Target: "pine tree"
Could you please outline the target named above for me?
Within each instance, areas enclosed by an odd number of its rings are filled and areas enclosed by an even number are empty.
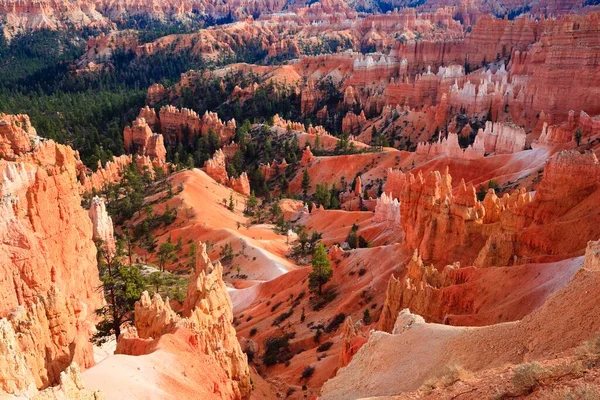
[[[575,130],[574,138],[576,142],[577,146],[579,146],[581,141],[582,135],[582,130],[581,128],[577,128],[576,132]]]
[[[254,192],[252,190],[251,194],[246,203],[246,207],[244,211],[245,214],[250,215],[254,215],[258,206],[258,200]]]
[[[161,271],[164,271],[166,263],[173,260],[175,257],[175,246],[171,242],[167,241],[160,246],[158,252],[158,257],[159,267]]]
[[[97,257],[99,274],[106,303],[102,308],[96,310],[96,314],[102,318],[96,327],[97,331],[93,339],[96,343],[104,343],[112,333],[118,339],[121,333],[121,326],[126,322],[132,322],[132,314],[136,303],[145,289],[145,283],[138,266],[131,265],[127,266],[123,265],[121,258],[123,254],[122,242],[117,242],[117,250],[113,253],[109,251],[101,240],[96,240],[97,251]]]
[[[322,295],[322,286],[328,282],[329,282],[333,274],[333,271],[324,245],[321,243],[316,246],[313,255],[312,264],[313,270],[309,276],[309,289],[311,293],[317,293],[319,296]]]
[[[233,212],[235,207],[233,197],[231,192],[230,194],[228,208],[229,210]]]
[[[302,182],[302,188],[304,200],[306,201],[308,197],[308,191],[309,191],[311,187],[310,180],[310,176],[307,169],[305,168],[304,170]]]

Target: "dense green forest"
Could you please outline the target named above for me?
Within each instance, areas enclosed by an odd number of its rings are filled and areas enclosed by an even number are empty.
[[[250,43],[232,57],[224,58],[217,63],[206,64],[200,56],[184,51],[173,53],[160,53],[149,56],[136,57],[133,53],[121,49],[115,51],[110,61],[111,67],[97,73],[75,74],[75,61],[83,54],[87,37],[98,32],[83,31],[75,32],[39,31],[14,38],[11,42],[0,40],[0,112],[28,114],[40,135],[72,146],[79,151],[82,159],[87,166],[95,167],[98,160],[106,161],[112,157],[123,153],[122,133],[124,126],[132,121],[143,106],[147,87],[159,81],[167,86],[177,81],[182,73],[191,69],[199,70],[212,68],[232,62],[262,62],[267,53],[257,43]],[[288,99],[274,96],[275,88],[269,85],[258,92],[253,107],[243,107],[239,104],[227,104],[227,92],[220,89],[220,79],[206,79],[197,83],[193,93],[188,91],[177,105],[192,108],[202,114],[207,110],[216,110],[222,118],[250,119],[279,112],[289,117],[296,113],[290,110],[299,108],[299,99]],[[154,34],[163,35],[179,28],[166,28],[160,25],[146,24],[146,35]],[[247,78],[231,77],[225,82],[230,91],[236,84],[250,82]]]
[[[209,70],[234,62],[243,62],[261,64],[267,63],[267,54],[258,38],[235,50],[235,54],[224,56],[216,62],[207,62],[200,56],[187,51],[164,52],[138,57],[132,52],[120,48],[114,51],[108,66],[99,72],[76,73],[76,61],[84,53],[86,40],[98,31],[76,31],[66,32],[38,31],[13,38],[10,42],[0,38],[0,112],[28,114],[40,135],[69,145],[78,150],[84,163],[94,169],[99,159],[104,163],[114,155],[120,155],[124,151],[122,133],[125,126],[134,120],[140,108],[144,106],[147,87],[159,81],[168,87],[179,80],[181,73],[191,70]],[[333,133],[340,133],[343,110],[335,110],[342,95],[332,82],[326,82],[318,89],[325,94],[318,108],[328,105],[331,117],[323,121],[304,120],[300,114],[300,96],[295,92],[274,84],[263,84],[247,101],[231,100],[230,96],[235,86],[246,87],[260,79],[250,74],[231,73],[222,78],[215,78],[207,74],[198,74],[197,80],[175,102],[175,106],[191,108],[202,115],[206,110],[215,111],[224,120],[263,122],[276,114],[290,120],[322,124]],[[196,165],[202,165],[211,149],[209,143],[170,143],[167,148],[171,160],[185,163],[191,154]],[[145,29],[140,40],[145,41],[165,34],[187,32],[190,26],[166,25],[154,21],[130,20],[127,27]],[[207,25],[225,22],[212,21],[197,21]]]
[[[144,103],[146,88],[156,82],[170,83],[178,79],[181,73],[191,69],[203,68],[202,58],[183,52],[173,55],[160,54],[139,58],[123,50],[116,51],[111,61],[112,68],[93,74],[74,74],[73,63],[84,51],[86,38],[91,32],[62,32],[40,31],[15,38],[9,43],[0,41],[0,112],[28,114],[40,135],[71,145],[79,151],[83,161],[90,166],[95,166],[98,160],[105,161],[123,152],[122,133],[124,126],[133,120]]]

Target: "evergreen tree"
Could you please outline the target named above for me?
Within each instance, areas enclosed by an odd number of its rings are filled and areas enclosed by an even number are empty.
[[[175,246],[171,242],[167,241],[160,246],[157,254],[158,258],[159,267],[161,271],[165,271],[165,264],[171,261],[175,258]]]
[[[229,210],[233,212],[235,207],[232,193],[230,193],[228,208]]]
[[[255,191],[252,191],[250,196],[246,202],[246,206],[244,212],[246,214],[251,216],[254,215],[258,206],[258,200],[254,192]]]
[[[313,269],[309,277],[309,289],[311,293],[315,293],[322,296],[322,286],[329,282],[333,274],[327,252],[324,245],[321,243],[316,246],[313,254],[312,265]]]
[[[322,184],[317,184],[314,196],[314,199],[321,205],[326,209],[330,208],[331,200],[331,193],[329,190],[327,182]]]
[[[582,130],[580,127],[575,131],[574,138],[576,142],[577,146],[579,146],[582,138]]]
[[[308,199],[308,191],[310,190],[311,186],[310,180],[310,176],[307,169],[305,167],[303,174],[302,185],[303,197],[305,201]]]
[[[121,327],[124,323],[133,321],[133,314],[134,306],[145,289],[145,283],[138,267],[133,265],[127,266],[123,265],[121,258],[123,254],[122,243],[118,241],[115,253],[109,251],[101,240],[97,240],[96,245],[98,249],[97,256],[99,276],[102,283],[101,287],[107,304],[96,310],[96,314],[103,319],[97,324],[97,332],[93,338],[96,343],[104,343],[110,335],[114,334],[118,340],[121,333]]]

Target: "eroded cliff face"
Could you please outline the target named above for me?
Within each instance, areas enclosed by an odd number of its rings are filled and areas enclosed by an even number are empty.
[[[14,115],[0,114],[0,152],[4,159],[13,161],[21,154],[29,152],[32,150],[39,140],[36,130],[33,128],[27,115]]]
[[[246,172],[241,173],[239,177],[229,177],[226,168],[226,156],[222,150],[217,150],[211,159],[205,163],[205,169],[207,174],[217,182],[227,186],[231,188],[235,191],[248,197],[251,193],[249,180]]]
[[[115,22],[123,21],[132,16],[144,16],[162,20],[172,20],[185,23],[198,14],[207,14],[217,17],[231,12],[233,17],[239,19],[248,16],[249,9],[257,13],[279,11],[287,4],[281,1],[264,2],[256,1],[238,0],[233,3],[226,5],[209,0],[188,0],[176,3],[164,1],[145,0],[141,1],[130,0],[119,2],[115,2],[111,0],[95,0],[76,2],[64,2],[56,0],[35,1],[31,0],[23,1],[5,0],[0,3],[0,13],[3,17],[4,33],[9,37],[25,31],[48,29],[49,30],[59,30],[73,28],[80,29],[85,27],[94,28],[112,27]]]
[[[131,153],[135,153],[152,158],[158,166],[164,166],[166,161],[166,150],[164,143],[163,136],[160,134],[154,134],[146,121],[143,117],[135,119],[131,126],[127,126],[124,130],[124,143],[126,151]]]
[[[251,390],[250,375],[246,356],[242,351],[232,324],[233,319],[232,304],[222,277],[222,267],[220,262],[212,263],[206,252],[206,245],[200,243],[196,261],[196,271],[191,277],[183,307],[183,317],[176,314],[169,305],[168,298],[165,302],[158,294],[151,299],[146,291],[135,307],[135,330],[127,333],[119,341],[116,353],[135,355],[147,354],[164,347],[164,343],[170,343],[174,337],[185,337],[201,367],[194,366],[201,369],[205,375],[192,375],[190,379],[200,378],[191,385],[203,393],[210,393],[214,398],[231,399],[247,398]],[[191,356],[184,351],[176,352],[171,349],[175,356],[184,358]]]
[[[0,392],[17,394],[37,388],[43,388],[59,381],[60,374],[73,362],[86,369],[94,364],[90,336],[94,329],[95,316],[93,312],[103,304],[96,262],[96,249],[92,239],[92,222],[82,206],[77,177],[82,165],[76,152],[70,148],[48,141],[39,143],[39,137],[29,141],[30,146],[5,148],[0,153],[5,158],[7,150],[14,161],[0,161],[1,186],[0,190],[0,313],[4,339],[0,354],[0,363],[7,379],[0,380]],[[7,142],[4,133],[0,142]]]

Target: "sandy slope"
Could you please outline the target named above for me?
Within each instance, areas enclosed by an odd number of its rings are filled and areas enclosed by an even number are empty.
[[[569,283],[549,298],[541,307],[519,321],[476,328],[454,327],[424,323],[415,325],[397,336],[377,331],[368,343],[361,348],[349,366],[340,370],[337,376],[325,384],[322,393],[322,399],[353,399],[372,396],[392,395],[415,390],[429,377],[446,365],[457,364],[470,371],[499,367],[506,363],[520,363],[532,360],[548,358],[575,346],[587,339],[600,328],[600,320],[596,317],[600,307],[593,294],[600,283],[600,272],[580,269]]]

